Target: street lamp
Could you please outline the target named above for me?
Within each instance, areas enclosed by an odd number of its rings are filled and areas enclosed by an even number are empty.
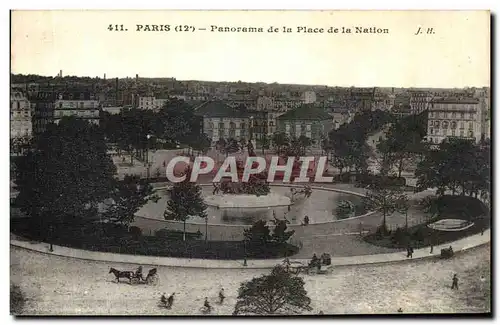
[[[151,178],[150,177],[150,171],[151,163],[149,161],[149,140],[150,140],[152,136],[149,134],[147,134],[146,139],[147,137],[146,150],[146,155],[147,173],[147,179]]]

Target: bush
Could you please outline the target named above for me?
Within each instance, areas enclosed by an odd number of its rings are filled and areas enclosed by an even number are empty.
[[[410,236],[410,235],[407,229],[398,227],[395,231],[391,233],[391,242],[396,245],[405,246],[407,246],[409,242]]]
[[[138,237],[142,236],[142,229],[138,227],[134,226],[131,226],[129,229],[129,234],[134,238],[140,238]]]
[[[350,217],[355,211],[353,204],[349,201],[345,200],[340,200],[342,201],[339,201],[338,205],[335,211],[336,217],[339,219],[345,219]]]
[[[390,232],[386,225],[379,225],[376,230],[375,235],[376,238],[383,238],[390,234]]]
[[[155,236],[157,237],[166,238],[177,240],[182,240],[183,238],[183,231],[175,230],[170,230],[165,228],[159,230],[155,232]],[[186,232],[186,239],[199,239],[202,237],[202,233],[198,230],[196,233],[190,232]]]

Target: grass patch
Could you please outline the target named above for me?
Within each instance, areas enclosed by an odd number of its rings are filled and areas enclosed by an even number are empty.
[[[371,244],[384,247],[395,248],[405,248],[409,245],[414,248],[419,248],[439,245],[458,240],[481,232],[489,227],[490,220],[488,208],[479,200],[475,198],[466,196],[447,196],[435,198],[431,210],[434,210],[435,215],[426,223],[410,227],[408,229],[400,228],[385,233],[380,230],[375,233],[365,236],[364,240]],[[442,219],[451,219],[461,219],[474,222],[474,225],[462,231],[442,231],[431,229],[427,225]]]
[[[186,233],[187,241],[182,241],[182,232],[165,230],[161,230],[154,236],[144,236],[131,227],[131,232],[126,227],[109,224],[80,226],[73,224],[63,224],[55,226],[51,234],[47,231],[41,230],[40,226],[30,223],[28,219],[20,220],[13,219],[11,223],[11,229],[13,233],[32,240],[50,242],[56,245],[86,250],[124,254],[170,257],[214,259],[232,260],[248,258],[280,258],[286,256],[291,256],[299,252],[299,248],[288,243],[280,245],[270,245],[256,253],[249,252],[242,241],[206,241],[197,233]]]

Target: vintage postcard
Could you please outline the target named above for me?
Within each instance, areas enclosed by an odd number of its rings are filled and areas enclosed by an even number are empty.
[[[104,11],[87,10],[31,11],[15,10],[11,12],[10,135],[10,306],[12,315],[112,315],[215,316],[346,315],[491,314],[491,172],[490,11]]]

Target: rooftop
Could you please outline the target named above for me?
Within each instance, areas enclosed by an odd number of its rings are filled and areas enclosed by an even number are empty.
[[[222,118],[226,117],[241,118],[249,118],[252,114],[245,109],[239,108],[233,108],[221,101],[207,101],[196,108],[196,114],[200,116],[207,117],[217,118],[218,117]]]
[[[277,118],[283,120],[329,120],[332,118],[329,114],[324,111],[324,109],[316,106],[306,104],[293,109],[282,115]]]

